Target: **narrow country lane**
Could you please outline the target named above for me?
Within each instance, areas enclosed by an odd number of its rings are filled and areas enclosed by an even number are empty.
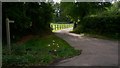
[[[56,32],[55,33],[55,34],[65,40],[73,47],[77,49],[82,50],[82,54],[78,56],[75,56],[75,57],[64,60],[61,61],[55,64],[55,66],[117,66],[118,64],[118,42],[116,41],[106,40],[94,38],[86,37],[82,35],[71,33],[68,32],[73,28],[69,28],[67,29],[60,30]]]

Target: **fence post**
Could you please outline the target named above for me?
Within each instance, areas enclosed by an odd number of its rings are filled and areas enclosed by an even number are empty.
[[[58,23],[57,25],[57,31],[58,29]]]
[[[63,23],[62,25],[62,30],[63,28]]]
[[[61,29],[61,23],[60,25],[60,31]]]

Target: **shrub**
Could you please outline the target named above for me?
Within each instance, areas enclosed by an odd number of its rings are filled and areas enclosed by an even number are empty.
[[[76,32],[79,33],[84,33],[95,34],[104,35],[108,36],[119,35],[119,31],[118,33],[120,22],[120,15],[112,15],[114,16],[110,15],[112,16],[103,16],[89,17],[85,17],[81,22],[77,28],[77,29],[74,30],[75,34]]]

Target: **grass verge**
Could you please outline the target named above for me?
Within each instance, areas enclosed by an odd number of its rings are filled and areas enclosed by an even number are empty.
[[[117,41],[120,40],[120,35],[119,34],[115,35],[103,35],[91,33],[81,33],[78,31],[70,31],[70,33],[83,34],[84,34],[84,36],[96,38],[102,39],[111,40]]]
[[[54,35],[51,35],[41,38],[37,36],[29,40],[28,41],[21,44],[13,44],[12,47],[12,51],[10,56],[8,53],[8,48],[4,46],[3,47],[3,55],[2,58],[3,56],[2,60],[3,58],[2,62],[3,60],[2,65],[5,66],[47,66],[53,63],[54,63],[54,61],[58,59],[62,59],[72,57],[80,54],[82,52],[78,50],[76,50],[72,47],[66,42],[60,38]]]
[[[120,40],[120,36],[118,35],[104,35],[92,34],[84,33],[85,36],[96,38],[103,39],[111,40],[116,41]]]

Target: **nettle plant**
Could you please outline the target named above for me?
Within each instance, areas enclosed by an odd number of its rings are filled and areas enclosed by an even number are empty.
[[[52,43],[48,44],[49,49],[50,47],[49,51],[50,53],[56,55],[58,50],[60,47],[58,43],[54,40],[53,39]]]

